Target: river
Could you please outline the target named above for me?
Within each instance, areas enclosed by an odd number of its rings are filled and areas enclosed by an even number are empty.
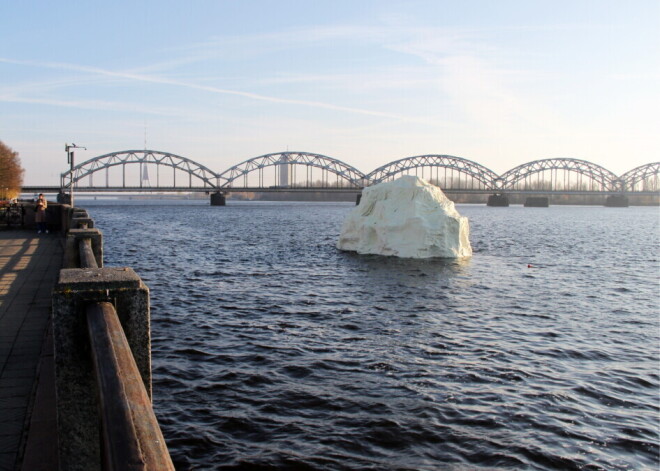
[[[546,208],[456,206],[470,220],[473,257],[465,261],[409,260],[345,253],[334,248],[344,218],[354,205],[343,203],[285,203],[229,202],[227,207],[210,207],[207,202],[157,203],[81,201],[104,234],[106,266],[132,266],[151,290],[154,407],[178,470],[258,470],[617,469],[657,469],[659,464],[660,322],[658,276],[660,272],[660,214],[657,208],[550,207]]]

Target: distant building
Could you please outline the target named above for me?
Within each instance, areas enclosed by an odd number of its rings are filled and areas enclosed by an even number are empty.
[[[289,187],[289,166],[288,159],[289,159],[287,154],[283,154],[280,159],[278,164],[279,174],[279,182],[278,187]]]
[[[142,169],[141,176],[141,186],[145,186],[146,182],[146,186],[150,186],[148,170],[148,168],[146,164],[141,164]]]

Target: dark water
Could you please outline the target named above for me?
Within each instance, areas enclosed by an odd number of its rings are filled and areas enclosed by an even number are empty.
[[[104,233],[106,264],[133,266],[151,288],[155,407],[177,469],[334,470],[541,469],[657,469],[659,463],[660,333],[659,305],[660,223],[658,208],[551,207],[545,208],[458,206],[459,211],[470,218],[474,256],[466,262],[405,260],[343,253],[334,248],[341,224],[352,204],[232,204],[223,208],[200,205],[92,205],[86,205]]]

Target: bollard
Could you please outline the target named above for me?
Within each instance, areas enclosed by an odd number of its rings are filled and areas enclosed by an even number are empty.
[[[151,399],[151,379],[149,289],[131,268],[97,268],[93,269],[61,269],[59,280],[53,292],[53,329],[57,408],[59,469],[68,470],[100,470],[102,461],[100,448],[99,417],[97,402],[97,388],[94,375],[87,329],[86,311],[89,304],[107,302],[114,305],[147,393]]]

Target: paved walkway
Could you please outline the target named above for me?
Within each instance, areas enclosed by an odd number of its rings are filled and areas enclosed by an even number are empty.
[[[54,418],[52,414],[53,390],[41,388],[37,394],[40,359],[52,359],[52,344],[44,344],[51,311],[51,291],[56,282],[63,259],[62,241],[58,234],[38,234],[34,231],[8,230],[0,227],[0,471],[18,469],[23,459],[23,450],[32,448],[27,433],[32,421],[31,437],[35,428],[48,433],[50,443],[36,452],[41,455],[42,465],[46,465],[44,460],[52,451],[56,438],[53,433]],[[47,415],[39,413],[32,414],[33,408],[39,409],[45,399]],[[47,363],[41,367],[42,379],[52,374]]]

